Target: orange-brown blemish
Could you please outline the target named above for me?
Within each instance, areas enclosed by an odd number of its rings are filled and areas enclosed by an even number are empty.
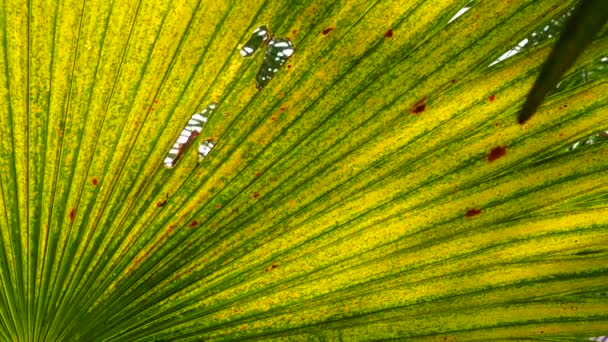
[[[74,208],[71,208],[69,214],[69,216],[70,222],[74,222],[76,212]]]
[[[199,221],[197,220],[193,220],[189,225],[190,228],[192,228],[196,227],[199,223]]]
[[[156,98],[153,102],[154,104],[158,104],[159,102],[158,98],[157,100]]]
[[[327,35],[328,34],[336,28],[333,27],[329,27],[325,28],[322,32],[323,35]]]
[[[278,267],[278,265],[276,264],[272,264],[270,268],[273,269],[279,268]]]
[[[389,38],[393,37],[393,31],[394,30],[390,29],[386,31],[384,35],[384,37]]]
[[[465,217],[473,217],[481,214],[481,209],[478,209],[474,208],[472,209],[468,209],[466,213],[465,212]]]
[[[253,198],[256,199],[260,197],[260,194],[257,192],[253,194]]]
[[[288,108],[284,106],[282,107],[280,107],[281,112],[282,111],[284,111]]]
[[[497,95],[493,94],[489,96],[488,100],[491,102],[495,101],[496,100],[496,96]]]
[[[93,177],[91,183],[92,181],[93,186],[95,186],[99,183],[98,182],[97,178]]]
[[[411,111],[412,114],[418,114],[422,112],[426,109],[426,102],[427,98],[425,97],[424,97],[415,103]]]
[[[173,232],[175,227],[175,225],[169,225],[167,229],[167,233],[169,234]]]
[[[161,207],[165,205],[167,203],[169,195],[168,194],[167,192],[164,197],[165,198],[163,198],[156,203],[156,205],[157,207]]]
[[[219,209],[223,206],[222,205],[218,203],[213,206],[217,209]]]
[[[263,174],[262,173],[261,171],[257,171],[255,174],[255,177],[259,177]]]
[[[506,151],[506,147],[502,146],[498,146],[493,148],[492,149],[487,156],[487,160],[490,162],[492,162],[506,155],[507,149]]]
[[[292,65],[290,64],[288,64],[287,67],[289,69],[291,69]]]

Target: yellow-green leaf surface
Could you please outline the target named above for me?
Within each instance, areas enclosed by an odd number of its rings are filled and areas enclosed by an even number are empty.
[[[552,47],[555,37],[544,40],[503,61],[505,52],[573,8],[575,1],[542,0],[326,1],[64,0],[2,1],[0,19],[0,341],[368,340],[397,338],[414,341],[578,340],[608,334],[608,72],[558,90],[524,126],[517,123],[517,114]],[[247,59],[239,53],[256,28],[265,25],[276,39],[290,39],[295,51],[282,66],[269,60],[278,52],[269,41]],[[606,68],[608,36],[604,28],[564,77],[574,77],[579,71]],[[187,142],[173,168],[163,163],[192,115],[217,104],[201,132]],[[267,65],[278,66],[271,80],[258,89],[255,76]],[[214,148],[202,159],[196,149],[203,142]]]

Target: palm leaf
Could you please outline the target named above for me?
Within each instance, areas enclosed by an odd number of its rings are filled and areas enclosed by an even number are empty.
[[[1,15],[0,199],[0,335],[4,341],[188,341],[232,339],[358,340],[400,338],[410,340],[573,340],[605,334],[608,329],[608,251],[608,143],[601,132],[607,131],[608,79],[603,76],[560,89],[541,106],[538,118],[521,127],[514,119],[550,50],[551,40],[544,41],[508,59],[488,67],[509,48],[570,9],[574,1],[537,0],[491,1],[189,1],[4,1]],[[292,42],[296,52],[259,91],[255,79],[266,55],[262,50],[245,59],[239,51],[259,25]],[[216,102],[217,108],[170,169],[163,163],[192,116]],[[590,44],[566,77],[597,64],[608,50],[608,36],[603,32]],[[200,160],[196,146],[202,142],[213,149]]]
[[[569,21],[559,41],[550,55],[533,87],[528,96],[522,110],[519,115],[518,121],[522,124],[532,116],[545,98],[546,94],[555,88],[561,77],[574,63],[576,59],[582,52],[592,41],[593,37],[601,30],[608,20],[608,2],[592,0],[582,1],[581,2]]]

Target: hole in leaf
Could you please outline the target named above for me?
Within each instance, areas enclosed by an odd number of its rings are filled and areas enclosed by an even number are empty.
[[[568,152],[588,146],[601,142],[608,140],[608,131],[601,131],[599,132],[591,135],[581,140],[577,141],[571,145],[566,148],[567,153]]]
[[[170,150],[164,161],[165,166],[169,168],[174,167],[183,155],[189,146],[191,146],[198,135],[200,135],[206,123],[216,107],[216,103],[212,103],[200,112],[193,115],[186,125],[186,127],[181,131],[180,135]],[[214,145],[209,146],[202,150],[206,151],[205,157]],[[199,146],[199,156],[201,153],[201,149]]]
[[[264,25],[262,25],[255,29],[252,34],[248,41],[244,44],[240,51],[241,56],[246,57],[250,57],[268,40],[269,36],[269,32],[268,28]]]
[[[199,161],[203,159],[208,156],[208,155],[211,151],[215,145],[213,140],[211,139],[206,139],[199,144],[198,153],[199,157]]]
[[[488,65],[489,67],[502,62],[521,52],[559,35],[564,27],[567,21],[573,12],[574,8],[570,8],[565,12],[560,14],[556,17],[550,19],[541,24],[536,30],[505,52],[499,57]]]
[[[460,17],[464,14],[469,10],[471,9],[472,1],[469,1],[468,5],[467,3],[467,6],[461,8],[449,19],[448,24],[454,21]]]
[[[265,87],[278,71],[294,53],[294,48],[290,40],[286,38],[272,38],[269,43],[265,53],[263,62],[256,76],[256,87],[260,90]]]

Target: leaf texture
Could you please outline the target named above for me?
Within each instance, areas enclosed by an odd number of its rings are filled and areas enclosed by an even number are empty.
[[[538,0],[337,1],[47,0],[29,2],[4,0],[0,17],[0,341],[374,340],[399,338],[414,341],[565,340],[605,335],[608,330],[608,298],[599,294],[608,292],[608,140],[600,139],[573,149],[572,145],[608,130],[608,79],[604,76],[564,88],[549,97],[530,121],[520,126],[515,117],[552,47],[549,39],[501,62],[487,67],[513,45],[573,7],[574,1]],[[261,50],[246,59],[239,53],[257,27],[264,25],[277,37],[289,39],[295,51],[260,90],[255,78],[265,58]],[[190,118],[213,102],[218,106],[173,169],[163,163]],[[606,31],[595,38],[566,76],[596,64],[608,51]],[[199,160],[199,144],[211,142],[203,159]]]

